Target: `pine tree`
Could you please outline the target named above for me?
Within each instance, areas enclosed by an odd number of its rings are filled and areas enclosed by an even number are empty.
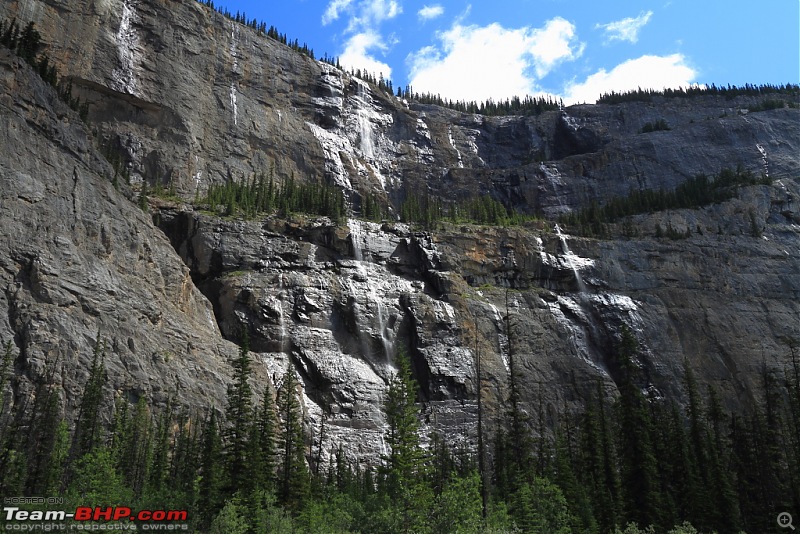
[[[102,432],[100,417],[100,413],[103,397],[103,388],[107,380],[107,376],[103,361],[105,356],[105,343],[98,337],[95,346],[88,379],[82,396],[73,441],[73,449],[72,458],[77,459],[82,457],[100,443]]]
[[[256,489],[271,492],[275,491],[276,451],[275,441],[276,433],[275,407],[271,388],[267,384],[264,389],[262,403],[253,426],[255,431],[251,444],[253,461],[251,461],[253,482]]]
[[[197,480],[200,467],[199,462],[199,452],[200,446],[196,424],[193,419],[188,416],[186,412],[181,412],[176,421],[177,433],[170,461],[170,468],[169,472],[170,486],[181,498],[176,502],[188,510],[192,517],[196,516],[197,499],[199,498]]]
[[[419,432],[418,408],[416,402],[417,386],[412,376],[410,360],[402,348],[396,357],[397,372],[390,378],[384,408],[386,416],[387,429],[385,441],[389,451],[386,468],[388,494],[398,508],[401,518],[403,531],[415,531],[422,519],[420,515],[430,501],[430,489],[425,482],[427,469],[423,451],[420,445]]]
[[[78,459],[74,467],[74,473],[67,490],[67,495],[73,503],[79,501],[86,506],[128,506],[133,500],[133,493],[126,485],[122,476],[115,467],[110,448],[104,447],[95,447]]]
[[[55,384],[54,375],[56,366],[54,362],[47,367],[45,381],[37,387],[34,403],[28,418],[27,445],[26,449],[28,473],[26,485],[26,494],[33,495],[43,495],[48,490],[58,489],[61,480],[63,469],[63,443],[60,443],[64,436],[59,430],[61,426],[60,403]]]
[[[787,430],[789,446],[787,451],[789,471],[795,473],[800,472],[800,341],[786,336],[783,341],[790,353],[790,367],[785,374],[786,387],[788,396],[787,411],[788,428]],[[793,509],[800,509],[800,483],[795,476],[790,479],[792,493]]]
[[[511,315],[509,303],[510,290],[506,290],[504,323],[505,333],[508,340],[508,360],[509,374],[508,378],[509,396],[509,407],[505,415],[505,422],[506,430],[498,434],[497,439],[503,455],[498,455],[497,463],[503,461],[500,467],[504,473],[505,482],[498,487],[502,495],[513,493],[519,485],[526,481],[531,484],[535,472],[529,468],[533,463],[532,453],[533,443],[528,425],[529,421],[528,415],[522,409],[516,349],[516,337]],[[538,465],[539,473],[543,472],[544,441],[540,441],[540,461]],[[545,423],[540,409],[540,423]],[[543,431],[539,439],[544,440]],[[500,442],[504,439],[505,443]]]
[[[0,408],[0,462],[0,493],[7,495],[22,495],[27,475],[27,456],[24,452],[24,434],[23,430],[26,405],[20,406],[16,403],[12,404],[11,409],[5,414],[5,388],[13,361],[12,344],[10,340],[6,345],[4,355],[0,367]]]
[[[308,497],[310,486],[310,478],[305,457],[305,435],[303,429],[302,409],[298,395],[299,384],[295,375],[294,369],[290,361],[287,366],[277,397],[278,414],[280,418],[279,447],[280,463],[278,471],[278,489],[279,499],[282,504],[291,510],[299,510]]]
[[[4,422],[5,418],[6,386],[9,380],[9,376],[12,366],[13,361],[12,342],[8,341],[5,346],[2,360],[0,360],[0,423]],[[4,436],[0,433],[0,440]]]
[[[614,453],[613,440],[606,407],[602,381],[598,379],[597,386],[597,405],[591,397],[584,415],[582,439],[583,456],[585,468],[583,472],[598,523],[601,532],[613,532],[620,523],[620,491],[616,457]]]
[[[479,330],[478,326],[477,317],[472,317],[475,323],[474,327],[475,335],[475,347],[474,351],[475,357],[476,390],[477,400],[477,437],[478,471],[480,484],[481,502],[481,514],[484,521],[486,520],[488,509],[488,486],[486,478],[486,457],[483,424],[484,414],[482,389],[483,386],[481,352],[478,335]]]
[[[662,525],[663,504],[661,500],[658,468],[653,446],[653,425],[647,403],[635,381],[636,367],[632,361],[638,350],[638,344],[632,332],[627,326],[623,326],[621,340],[616,349],[617,358],[621,368],[622,376],[619,386],[620,396],[618,402],[619,433],[621,466],[620,472],[624,493],[625,513],[628,520],[643,525]]]
[[[169,474],[169,454],[171,433],[170,429],[173,422],[171,402],[169,402],[166,409],[160,414],[153,438],[153,442],[151,466],[148,475],[147,492],[151,495],[160,495],[166,490],[166,486]]]
[[[709,458],[710,490],[713,502],[713,510],[710,522],[712,529],[721,532],[737,532],[741,530],[740,513],[735,492],[735,483],[731,468],[731,447],[727,435],[723,434],[723,429],[726,425],[726,417],[722,409],[718,395],[710,385],[708,391],[708,421],[711,431],[709,446]]]
[[[509,503],[514,520],[523,532],[540,533],[569,534],[572,530],[570,525],[573,521],[569,513],[567,502],[560,488],[544,477],[535,477],[531,483],[522,482],[512,495]]]
[[[217,513],[223,506],[224,496],[222,491],[224,470],[223,469],[222,446],[215,409],[212,407],[202,433],[202,446],[200,458],[200,474],[198,508],[200,512],[200,524],[201,530],[208,527]]]
[[[571,452],[571,440],[568,422],[565,429],[559,429],[556,436],[552,474],[548,477],[557,485],[564,497],[568,507],[572,530],[583,532],[597,532],[597,523],[594,517],[587,490],[577,479],[573,466],[575,461]]]
[[[152,449],[152,431],[150,414],[146,399],[143,395],[138,400],[130,417],[123,422],[122,436],[115,436],[113,449],[117,452],[118,456],[114,458],[117,471],[121,474],[126,483],[133,491],[136,497],[140,497],[144,490],[148,477],[148,470],[150,466]]]
[[[233,383],[228,387],[226,412],[227,422],[227,429],[225,433],[225,449],[227,472],[227,480],[232,493],[249,475],[248,455],[250,434],[253,421],[252,396],[252,389],[248,383],[252,373],[249,356],[249,340],[246,330],[243,329],[240,350],[237,358],[233,364]]]
[[[684,361],[684,381],[688,403],[687,407],[689,419],[689,455],[688,472],[686,473],[687,485],[685,489],[690,505],[687,518],[695,525],[704,530],[708,528],[706,522],[710,517],[713,506],[708,493],[710,480],[709,469],[709,463],[705,425],[702,418],[703,410],[694,375],[687,361]]]

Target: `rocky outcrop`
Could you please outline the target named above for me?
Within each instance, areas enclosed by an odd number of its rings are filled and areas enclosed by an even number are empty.
[[[794,179],[800,152],[800,110],[787,108],[748,114],[748,108],[765,97],[663,99],[620,105],[576,106],[531,117],[482,117],[403,101],[343,71],[299,53],[194,1],[124,0],[65,2],[54,0],[9,0],[0,7],[0,17],[36,22],[42,33],[51,59],[73,82],[75,94],[90,102],[89,117],[100,138],[123,158],[135,180],[171,185],[188,199],[215,183],[272,174],[279,182],[291,178],[340,184],[357,203],[358,194],[368,192],[397,208],[408,193],[428,191],[450,199],[488,193],[521,211],[552,216],[590,202],[627,194],[631,188],[671,189],[690,176],[738,166],[761,173],[766,160],[772,177]],[[671,129],[640,134],[644,124],[665,121]]]
[[[384,385],[393,371],[393,359],[402,346],[412,358],[427,422],[447,436],[475,441],[476,357],[480,353],[484,382],[482,392],[491,410],[499,410],[506,396],[512,358],[520,383],[525,410],[537,414],[541,402],[550,423],[568,406],[579,404],[602,382],[613,393],[618,364],[613,356],[623,325],[632,329],[642,348],[642,387],[653,395],[682,400],[682,369],[685,362],[720,390],[731,409],[748,409],[763,365],[780,367],[787,356],[782,338],[795,336],[800,317],[797,252],[800,228],[787,222],[766,225],[761,236],[734,233],[736,214],[743,206],[767,206],[771,188],[753,185],[741,198],[713,208],[652,216],[639,221],[642,228],[687,220],[701,229],[706,223],[727,217],[729,231],[723,235],[711,231],[676,241],[649,237],[598,241],[561,235],[542,222],[525,228],[448,227],[430,234],[414,232],[404,225],[368,223],[350,219],[346,228],[322,219],[303,225],[270,218],[262,222],[222,221],[202,214],[181,212],[162,213],[162,226],[188,265],[198,286],[214,305],[223,334],[233,338],[242,327],[249,329],[252,347],[266,359],[283,363],[287,356],[302,370],[308,407],[315,418],[326,417],[330,439],[353,446],[349,452],[373,457],[380,452]],[[748,212],[739,213],[739,227],[750,225]]]
[[[119,395],[134,401],[144,395],[154,406],[163,406],[169,401],[199,410],[220,404],[230,372],[228,358],[236,354],[237,347],[221,338],[210,304],[195,288],[188,268],[182,263],[162,233],[152,225],[149,217],[114,189],[110,181],[111,167],[96,153],[86,127],[24,63],[0,49],[0,153],[0,229],[0,340],[13,343],[15,379],[10,390],[2,393],[25,405],[35,385],[55,375],[68,417],[73,415],[85,382],[96,343],[106,344],[105,364],[109,378],[106,402]]]

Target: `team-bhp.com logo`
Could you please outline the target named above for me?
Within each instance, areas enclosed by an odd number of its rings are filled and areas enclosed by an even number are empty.
[[[72,530],[144,530],[165,531],[188,530],[188,512],[184,510],[144,510],[134,511],[128,507],[77,507],[73,513],[62,510],[25,510],[12,506],[4,506],[3,511],[4,527],[5,531],[18,531],[22,532]]]

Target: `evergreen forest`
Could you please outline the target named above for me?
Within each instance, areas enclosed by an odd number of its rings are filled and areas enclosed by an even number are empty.
[[[0,397],[0,493],[8,496],[66,496],[68,506],[125,506],[134,509],[185,510],[191,531],[221,533],[301,532],[316,533],[503,533],[711,533],[775,531],[777,513],[800,508],[800,487],[794,474],[800,472],[800,347],[792,340],[785,341],[792,365],[782,370],[763,368],[757,402],[749,413],[728,413],[714,388],[703,389],[687,365],[683,377],[686,405],[647,393],[638,360],[639,345],[630,329],[624,327],[612,351],[619,394],[610,399],[600,383],[583,398],[583,409],[568,413],[553,427],[546,427],[542,408],[521,405],[513,352],[510,344],[511,369],[503,413],[487,421],[479,402],[477,447],[452,446],[439,435],[422,436],[419,393],[405,349],[399,351],[384,405],[386,454],[374,465],[353,462],[326,438],[325,420],[313,430],[302,410],[299,379],[290,363],[276,387],[254,384],[246,334],[242,334],[225,405],[196,414],[172,405],[155,414],[145,397],[114,396],[107,386],[104,361],[108,348],[99,336],[74,422],[64,420],[54,365],[33,394],[25,398]],[[9,341],[0,364],[0,391],[7,392],[16,351]]]

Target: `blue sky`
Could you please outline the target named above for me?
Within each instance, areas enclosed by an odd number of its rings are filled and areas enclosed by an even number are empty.
[[[307,44],[319,55],[338,56],[343,65],[385,75],[396,86],[412,85],[415,91],[437,93],[452,99],[471,100],[502,99],[515,95],[554,95],[569,103],[594,101],[602,92],[622,91],[638,87],[659,89],[696,83],[724,85],[800,83],[800,0],[766,0],[759,2],[704,0],[611,1],[559,0],[371,0],[216,0],[215,4],[254,17]]]

